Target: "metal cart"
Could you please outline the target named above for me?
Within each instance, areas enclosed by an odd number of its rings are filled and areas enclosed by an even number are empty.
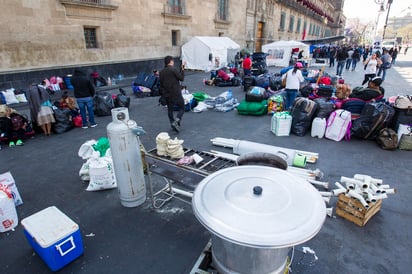
[[[190,199],[194,190],[201,180],[216,171],[229,167],[236,166],[236,161],[234,160],[221,157],[208,152],[200,152],[192,149],[184,148],[184,152],[185,156],[189,156],[196,154],[204,159],[198,163],[193,163],[186,165],[177,165],[176,160],[169,157],[157,155],[157,150],[153,149],[145,152],[145,159],[147,166],[148,181],[150,196],[153,208],[160,208],[167,202],[173,198],[176,198],[182,201],[190,204],[191,203]],[[161,186],[159,190],[155,192],[152,174],[156,174],[160,176],[164,179],[164,186]]]

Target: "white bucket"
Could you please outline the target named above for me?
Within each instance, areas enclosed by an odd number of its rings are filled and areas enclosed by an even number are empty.
[[[2,185],[0,185],[0,232],[5,232],[13,229],[17,226],[18,222],[18,218],[17,213],[12,195],[8,188]]]

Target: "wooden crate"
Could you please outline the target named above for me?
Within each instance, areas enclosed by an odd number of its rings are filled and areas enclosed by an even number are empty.
[[[356,198],[348,197],[344,194],[339,194],[336,209],[336,215],[340,216],[360,226],[364,226],[380,209],[382,204],[382,200],[378,200],[378,201],[370,205],[370,206],[367,210]]]

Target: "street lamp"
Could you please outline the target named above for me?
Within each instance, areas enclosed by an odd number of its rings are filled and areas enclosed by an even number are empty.
[[[384,40],[385,36],[386,29],[390,11],[390,8],[393,2],[393,0],[387,0],[386,9],[387,12],[384,26],[383,31],[382,37],[382,41]],[[377,34],[377,29],[379,21],[380,14],[385,11],[385,0],[374,0],[376,4],[380,5],[380,8],[378,12],[378,16],[376,24],[376,30],[375,37]]]
[[[393,2],[393,0],[388,0],[387,7],[387,13],[385,21],[384,30],[383,29],[382,41],[384,40],[385,34],[386,29],[389,15],[390,11],[391,5]]]

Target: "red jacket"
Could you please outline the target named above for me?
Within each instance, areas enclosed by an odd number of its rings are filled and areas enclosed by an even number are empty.
[[[252,61],[251,61],[250,57],[246,57],[243,62],[243,65],[242,65],[244,69],[251,69],[252,65]]]

